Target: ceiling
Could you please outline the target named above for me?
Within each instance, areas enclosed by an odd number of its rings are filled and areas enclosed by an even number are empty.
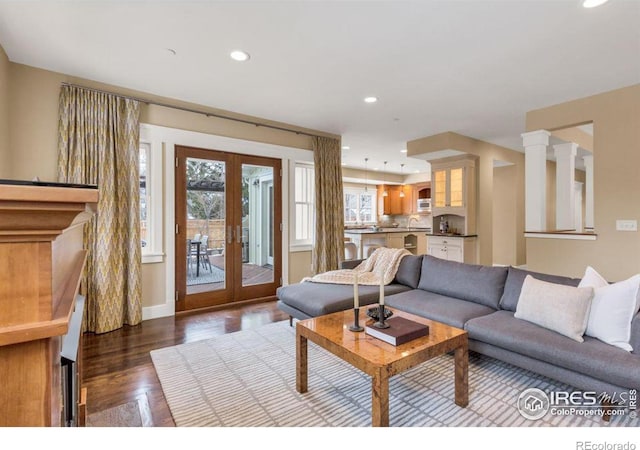
[[[400,164],[405,162],[404,173],[428,170],[428,163],[400,153],[407,141],[443,132],[451,131],[521,151],[521,139],[527,111],[634,84],[640,83],[640,0],[613,0],[597,9],[584,9],[578,0],[428,1],[229,1],[0,1],[0,41],[11,61],[155,94],[343,135],[343,161],[350,167],[364,167],[364,157],[369,157],[368,167],[382,169],[384,160],[389,161],[386,171],[400,173]],[[252,57],[242,64],[228,58],[230,50],[245,49]],[[378,96],[378,103],[365,104],[364,96]]]

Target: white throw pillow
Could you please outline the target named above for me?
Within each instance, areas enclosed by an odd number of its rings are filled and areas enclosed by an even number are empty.
[[[589,266],[586,270],[579,287],[594,287],[594,295],[591,310],[585,334],[598,339],[606,343],[630,352],[634,349],[630,346],[631,329],[631,323],[640,306],[639,301],[640,275],[636,275],[626,280],[612,284],[608,283],[596,270]]]
[[[575,287],[541,281],[528,274],[524,281],[514,317],[528,321],[561,334],[579,342],[584,342],[583,335],[587,326],[590,308],[594,290],[590,287]]]

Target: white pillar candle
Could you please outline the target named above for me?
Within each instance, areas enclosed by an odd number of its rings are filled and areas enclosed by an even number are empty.
[[[384,278],[382,272],[380,275],[380,305],[383,305],[384,307]]]
[[[354,307],[355,309],[359,308],[359,304],[358,287],[358,275],[356,272],[354,275]]]

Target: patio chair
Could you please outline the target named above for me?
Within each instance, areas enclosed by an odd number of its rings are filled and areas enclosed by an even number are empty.
[[[205,266],[208,266],[209,271],[212,272],[211,263],[209,259],[208,237],[209,236],[205,235],[201,237],[200,254],[203,269]]]

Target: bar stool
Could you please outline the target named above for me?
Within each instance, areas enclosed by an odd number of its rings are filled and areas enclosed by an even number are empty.
[[[371,244],[365,246],[364,251],[366,258],[369,258],[374,251],[380,247],[379,245]]]
[[[353,260],[357,258],[357,246],[352,242],[345,242],[344,244],[345,256],[345,260]]]

